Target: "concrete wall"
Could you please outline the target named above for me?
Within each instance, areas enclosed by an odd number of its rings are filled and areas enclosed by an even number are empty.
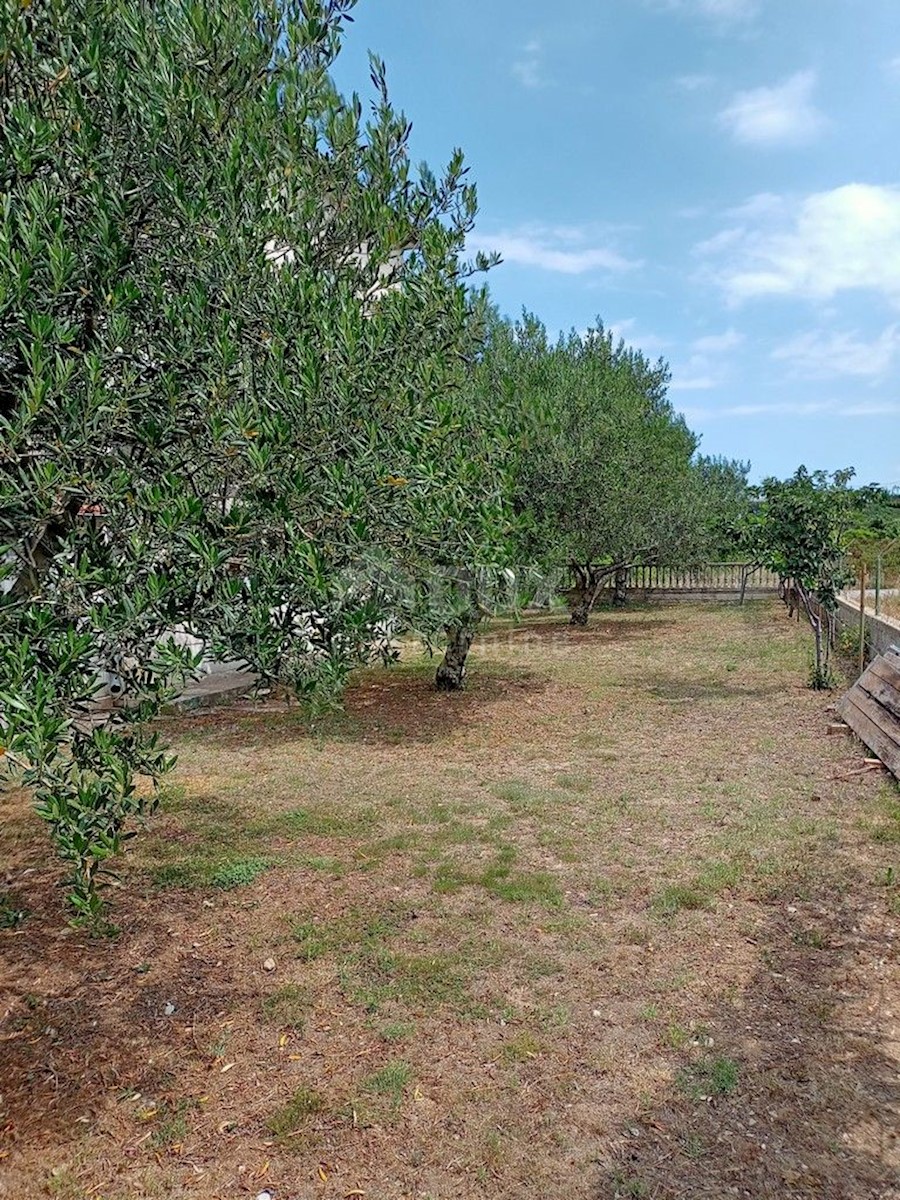
[[[865,625],[869,660],[884,652],[892,645],[900,648],[900,621],[881,615],[876,615],[874,611],[874,591],[867,591],[866,596]],[[838,599],[837,622],[840,629],[856,634],[859,629],[859,592],[845,591]]]

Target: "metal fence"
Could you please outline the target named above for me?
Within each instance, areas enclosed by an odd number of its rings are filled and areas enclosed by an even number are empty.
[[[641,564],[629,568],[627,586],[629,590],[675,592],[730,592],[741,594],[744,590],[755,592],[763,591],[776,593],[779,588],[779,577],[775,573],[751,563],[720,562],[711,563],[699,568],[683,568],[654,564]],[[614,581],[611,577],[606,585],[613,588]]]

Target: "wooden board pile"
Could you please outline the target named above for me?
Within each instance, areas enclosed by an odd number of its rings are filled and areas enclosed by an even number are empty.
[[[900,780],[900,648],[892,646],[886,653],[877,657],[853,686],[836,704],[838,713],[862,741],[896,777]]]

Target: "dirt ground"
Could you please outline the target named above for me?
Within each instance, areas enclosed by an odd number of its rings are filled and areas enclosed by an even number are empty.
[[[448,698],[431,690],[431,666],[411,650],[399,668],[360,673],[341,713],[313,722],[276,705],[236,708],[165,723],[180,758],[161,808],[131,845],[110,901],[119,936],[94,940],[64,924],[58,875],[39,824],[21,794],[0,794],[0,839],[7,882],[0,917],[0,1197],[126,1200],[148,1197],[405,1200],[683,1198],[900,1199],[900,792],[853,738],[827,735],[833,697],[807,691],[808,637],[778,605],[684,606],[595,616],[587,631],[571,631],[560,616],[497,626],[475,646],[468,692]]]

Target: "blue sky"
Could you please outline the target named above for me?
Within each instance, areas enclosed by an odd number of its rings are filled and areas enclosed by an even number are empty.
[[[662,354],[673,367],[672,400],[702,437],[703,451],[751,460],[754,477],[789,474],[801,462],[812,468],[856,467],[858,481],[900,486],[900,169],[897,156],[900,107],[900,0],[554,0],[360,0],[335,74],[342,87],[366,91],[368,48],[386,59],[392,96],[413,122],[412,153],[437,168],[461,145],[478,188],[480,210],[472,248],[500,250],[505,262],[489,274],[490,291],[503,311],[515,317],[524,305],[554,330],[583,329],[599,318],[653,358]]]

